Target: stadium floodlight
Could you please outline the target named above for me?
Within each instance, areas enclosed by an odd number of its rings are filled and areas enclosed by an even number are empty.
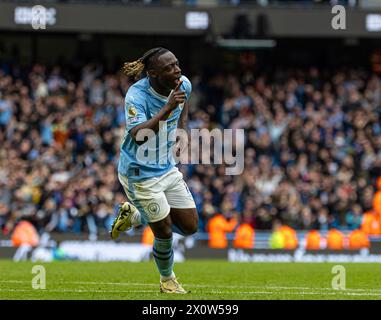
[[[366,30],[370,32],[380,32],[381,30],[381,14],[368,14],[366,17]]]
[[[229,39],[219,38],[215,41],[219,47],[234,49],[249,49],[270,48],[274,48],[276,45],[276,41],[271,39]]]
[[[187,29],[206,30],[209,26],[209,16],[207,12],[187,12],[185,18],[185,24]]]

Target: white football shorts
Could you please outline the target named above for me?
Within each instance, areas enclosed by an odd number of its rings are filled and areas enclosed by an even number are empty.
[[[183,179],[183,175],[176,166],[162,176],[161,176],[136,182],[129,181],[126,176],[119,173],[118,177],[129,199],[137,208],[146,221],[152,223],[162,220],[167,217],[170,211],[170,208],[196,208],[196,206],[192,195],[190,192],[188,187]]]

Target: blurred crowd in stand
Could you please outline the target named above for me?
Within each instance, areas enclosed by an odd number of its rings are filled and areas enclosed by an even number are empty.
[[[272,74],[256,74],[248,67],[234,73],[188,74],[193,86],[188,123],[188,130],[193,128],[245,130],[245,141],[225,141],[225,148],[232,144],[233,150],[237,150],[237,143],[244,144],[244,167],[241,175],[225,175],[226,165],[185,164],[179,165],[195,199],[200,218],[200,231],[208,231],[208,221],[218,213],[232,229],[244,222],[256,230],[271,230],[279,223],[300,230],[359,229],[363,223],[374,234],[381,233],[381,181],[376,179],[381,175],[381,82],[378,76],[361,69],[321,70],[317,68],[297,69],[276,68]],[[36,64],[27,69],[16,67],[3,67],[0,71],[0,225],[2,233],[9,234],[22,217],[32,222],[39,231],[106,233],[115,217],[117,205],[127,199],[117,178],[118,149],[125,130],[124,96],[132,82],[116,72],[109,72],[100,64],[85,64],[79,74],[73,74],[58,65],[48,68],[44,65]]]

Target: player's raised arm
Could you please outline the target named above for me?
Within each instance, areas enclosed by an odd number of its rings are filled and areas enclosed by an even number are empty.
[[[180,104],[185,102],[186,97],[185,92],[180,89],[183,80],[180,80],[173,91],[169,94],[168,101],[158,113],[150,119],[134,127],[130,132],[132,137],[136,143],[141,144],[146,141],[137,141],[136,138],[138,131],[144,129],[148,129],[153,130],[156,134],[159,130],[159,121],[166,121],[170,113]]]

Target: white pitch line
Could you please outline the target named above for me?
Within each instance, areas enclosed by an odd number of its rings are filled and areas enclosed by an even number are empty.
[[[0,295],[1,297],[1,292],[54,292],[61,293],[66,292],[87,293],[93,293],[91,292],[100,293],[159,293],[159,291],[155,290],[131,290],[127,291],[121,290],[123,291],[117,290],[92,290],[72,289],[37,289],[6,289],[4,290],[0,289]]]
[[[244,285],[220,285],[216,284],[206,285],[186,283],[185,285],[192,287],[201,288],[227,288],[225,289],[234,288],[251,288],[269,290],[295,290],[326,291],[332,291],[336,292],[338,291],[332,288],[304,287],[298,287],[276,286],[266,286]],[[62,282],[63,284],[86,285],[104,285],[127,286],[150,286],[157,287],[159,283],[148,283],[110,282],[95,282],[78,281],[74,282]],[[374,289],[352,288],[348,288],[344,291],[349,292],[349,291],[358,292],[366,292],[379,293],[381,296],[381,289]],[[0,280],[0,283],[30,283],[30,281],[22,280]],[[58,282],[52,282],[53,284]]]
[[[212,285],[214,284],[209,285],[205,285],[186,283],[185,285],[192,287],[203,288],[228,288],[226,289],[233,288],[254,288],[258,289],[279,290],[309,290],[334,291],[338,291],[332,288],[304,287],[298,287],[276,286],[266,286],[244,285]],[[131,283],[125,282],[127,283],[101,282],[64,282],[72,284],[105,285],[136,286],[158,286],[158,284],[142,283]],[[381,289],[367,289],[353,288],[349,288],[345,291],[350,291],[379,292],[381,295]]]
[[[316,292],[311,291],[307,292],[304,291],[300,292],[278,292],[256,291],[248,291],[244,292],[240,291],[231,291],[227,292],[223,291],[213,291],[210,293],[215,294],[263,294],[272,295],[276,294],[285,295],[343,295],[364,296],[379,296],[381,299],[381,294],[369,293],[355,293],[347,292],[343,290],[335,292]]]
[[[279,292],[255,291],[234,291],[236,292],[228,291],[212,291],[205,294],[225,294],[232,295],[236,294],[241,295],[272,295],[276,294],[289,295],[322,295],[321,292]],[[42,292],[51,292],[62,293],[66,292],[83,293],[137,293],[160,293],[156,290],[95,290],[71,289],[62,289],[58,290],[52,289],[46,289]],[[338,292],[327,292],[322,294],[326,295],[363,296],[379,296],[381,299],[381,295],[377,294],[367,293],[353,293],[342,291]],[[7,289],[5,290],[1,290],[0,292],[37,292],[33,289]],[[193,292],[193,293],[201,294],[197,292]]]

